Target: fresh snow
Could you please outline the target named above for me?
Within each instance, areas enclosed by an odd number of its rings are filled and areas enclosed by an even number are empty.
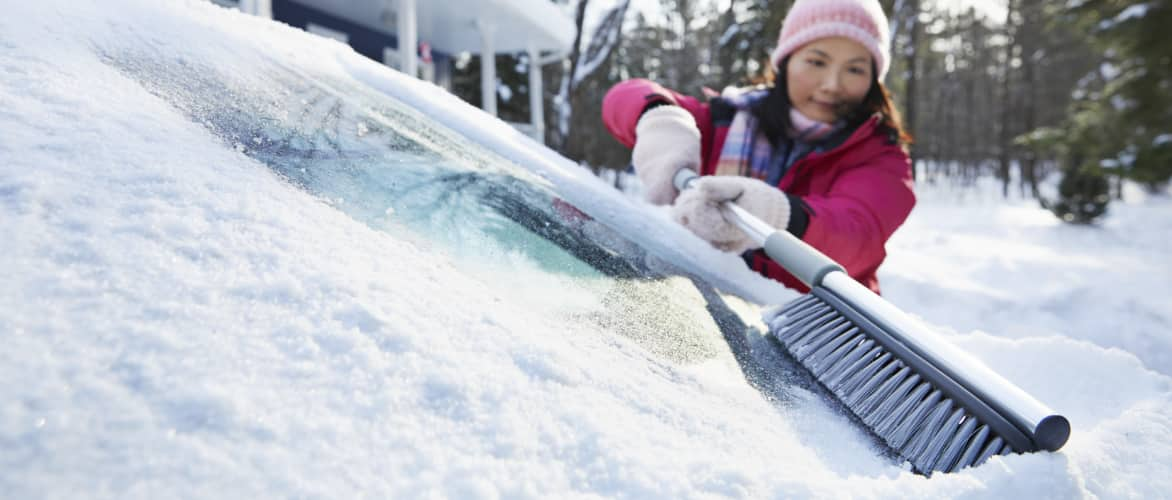
[[[1150,9],[1151,6],[1146,2],[1128,6],[1114,18],[1115,23],[1120,23],[1132,19],[1144,17]]]
[[[1099,30],[1106,30],[1111,29],[1120,24],[1135,19],[1143,18],[1148,12],[1150,8],[1149,4],[1145,2],[1128,6],[1112,19],[1107,19],[1099,22],[1097,26]]]
[[[638,344],[587,324],[568,323],[517,297],[515,286],[467,275],[451,258],[412,238],[373,229],[283,180],[102,61],[96,49],[153,45],[227,67],[244,67],[261,52],[397,96],[442,121],[462,120],[468,136],[488,144],[525,146],[521,134],[430,87],[369,63],[339,44],[199,1],[59,1],[7,3],[0,26],[0,321],[0,495],[6,498],[497,497],[954,497],[981,498],[1162,497],[1172,490],[1172,276],[1172,199],[1130,191],[1099,226],[1066,226],[1030,201],[1001,201],[992,182],[967,191],[921,183],[918,207],[892,240],[881,277],[886,297],[1072,420],[1075,432],[1061,452],[995,458],[981,467],[924,478],[878,454],[864,435],[815,396],[801,391],[784,405],[767,401],[723,357],[697,364],[667,362]],[[520,161],[535,166],[573,202],[610,225],[670,240],[655,250],[686,268],[716,269],[745,296],[790,298],[676,228],[658,211],[630,203],[543,149]],[[557,284],[523,280],[526,297],[559,300]]]

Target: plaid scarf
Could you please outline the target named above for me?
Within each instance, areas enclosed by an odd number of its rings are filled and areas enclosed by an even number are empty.
[[[719,97],[737,110],[732,121],[715,168],[715,175],[737,175],[757,178],[773,185],[777,184],[791,165],[814,149],[817,142],[843,127],[843,123],[828,124],[812,120],[791,107],[789,111],[791,128],[775,150],[763,132],[759,130],[757,119],[750,109],[767,96],[770,89],[762,88],[746,89],[728,89]]]

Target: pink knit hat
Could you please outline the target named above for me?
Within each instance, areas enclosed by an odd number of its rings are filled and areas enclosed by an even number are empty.
[[[879,82],[883,80],[890,66],[890,46],[888,21],[878,0],[797,0],[785,17],[777,46],[772,53],[771,61],[778,70],[782,60],[806,44],[818,39],[830,37],[846,37],[859,43],[870,51],[874,58]]]

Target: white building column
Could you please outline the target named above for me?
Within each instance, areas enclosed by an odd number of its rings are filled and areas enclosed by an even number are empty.
[[[533,138],[540,142],[544,142],[544,122],[542,68],[540,53],[534,42],[530,41],[528,45],[529,73],[529,89],[531,124],[533,128]]]
[[[412,77],[418,77],[418,61],[417,54],[418,40],[416,0],[399,0],[398,21],[398,42],[401,64],[400,71]]]
[[[481,20],[476,20],[476,26],[481,35],[482,40],[481,53],[481,75],[482,109],[495,117],[497,113],[495,59],[494,34],[494,27]]]
[[[242,12],[260,17],[271,19],[272,17],[272,5],[271,0],[240,0],[239,4],[239,8]]]

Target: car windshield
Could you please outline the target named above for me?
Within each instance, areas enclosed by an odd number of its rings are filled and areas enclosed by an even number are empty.
[[[410,240],[470,274],[507,290],[513,300],[520,300],[570,326],[586,321],[634,340],[654,354],[674,362],[698,362],[728,351],[719,327],[738,329],[712,312],[726,309],[721,299],[705,283],[682,274],[557,196],[549,182],[437,123],[401,102],[351,81],[339,81],[271,61],[247,75],[225,73],[195,61],[143,48],[103,52],[102,59],[187,115],[230,146],[265,165],[292,184],[368,226]]]

